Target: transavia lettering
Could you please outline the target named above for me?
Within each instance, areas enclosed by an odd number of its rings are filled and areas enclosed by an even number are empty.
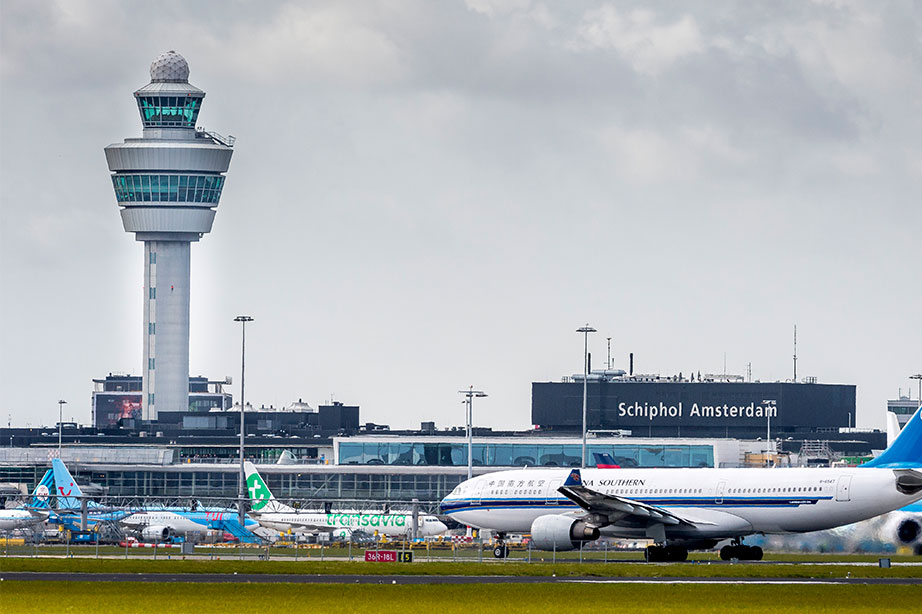
[[[345,514],[326,514],[326,525],[331,526],[362,527],[386,527],[391,526],[402,527],[406,526],[407,517],[403,515],[390,515],[347,513]]]
[[[691,418],[758,418],[777,417],[777,407],[769,406],[765,407],[752,403],[743,406],[729,405],[701,405],[693,403],[687,416]],[[640,402],[631,403],[622,402],[618,404],[619,417],[645,417],[652,421],[658,418],[681,418],[685,415],[682,401],[675,405],[639,403]]]

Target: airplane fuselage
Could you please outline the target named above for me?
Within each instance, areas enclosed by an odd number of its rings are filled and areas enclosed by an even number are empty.
[[[136,512],[119,520],[124,525],[136,529],[142,529],[146,527],[167,527],[176,533],[201,532],[215,528],[221,528],[224,522],[238,523],[238,513],[232,510],[184,512],[165,510],[145,510]],[[248,519],[247,528],[252,528],[257,525]]]
[[[663,508],[691,521],[694,525],[666,525],[665,530],[670,539],[700,539],[736,537],[754,533],[782,533],[815,531],[848,524],[906,506],[922,498],[922,493],[907,495],[897,491],[895,474],[891,469],[787,468],[755,469],[704,469],[582,469],[583,485],[597,492]],[[557,491],[570,474],[568,469],[523,469],[487,474],[462,483],[442,503],[442,511],[463,524],[501,532],[529,532],[535,519],[550,514],[580,514],[583,510]],[[642,537],[646,535],[646,526],[606,526],[601,529],[603,535],[622,537]]]
[[[47,514],[33,514],[26,510],[7,509],[5,510],[0,510],[0,532],[12,531],[18,529],[40,524],[47,518]]]
[[[391,536],[399,536],[409,534],[412,526],[412,514],[384,514],[351,512],[333,513],[311,512],[270,512],[259,514],[256,518],[260,525],[282,532],[290,531],[312,533],[345,529]],[[448,528],[434,516],[421,514],[418,517],[418,535],[423,536],[436,535],[445,532]]]

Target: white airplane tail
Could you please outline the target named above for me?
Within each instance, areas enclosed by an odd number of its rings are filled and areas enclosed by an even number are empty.
[[[886,415],[887,421],[887,447],[891,446],[896,439],[900,432],[901,428],[899,424],[897,415],[893,412],[888,411]]]
[[[249,497],[251,510],[255,513],[270,513],[277,512],[285,513],[297,511],[292,508],[277,501],[252,462],[246,461],[244,465],[247,490]]]

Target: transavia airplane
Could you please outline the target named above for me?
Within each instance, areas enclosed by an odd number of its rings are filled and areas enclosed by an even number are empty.
[[[382,535],[395,536],[406,535],[412,531],[413,517],[412,513],[369,513],[365,512],[327,513],[312,511],[300,511],[278,502],[273,495],[253,464],[245,461],[245,471],[251,507],[251,514],[262,526],[282,532],[291,531],[305,533],[330,532],[344,539],[350,539],[352,531],[377,532]],[[419,514],[417,518],[418,522],[418,536],[423,537],[444,534],[448,527],[433,515]]]
[[[501,540],[509,532],[530,533],[534,547],[547,550],[570,550],[602,536],[652,539],[654,544],[645,550],[646,561],[685,561],[689,549],[708,549],[728,538],[732,542],[720,550],[722,559],[761,560],[762,549],[741,544],[745,535],[803,533],[845,525],[893,511],[922,500],[922,406],[883,454],[857,468],[814,468],[722,469],[718,468],[646,469],[530,469],[496,472],[464,481],[441,502],[442,511],[461,523],[498,532]],[[502,540],[493,553],[499,558],[507,553]]]
[[[27,528],[43,523],[50,516],[49,505],[49,494],[53,479],[52,471],[48,470],[33,492],[32,498],[29,504],[13,509],[0,509],[0,532],[10,532],[18,529]]]

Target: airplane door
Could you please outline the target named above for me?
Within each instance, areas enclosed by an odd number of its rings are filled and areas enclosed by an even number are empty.
[[[557,490],[560,486],[562,482],[559,478],[550,482],[547,493],[546,498],[546,505],[553,505],[557,503],[558,498],[558,494]]]
[[[486,486],[486,480],[482,480],[476,484],[475,489],[475,493],[471,500],[474,505],[480,505],[482,502],[483,492]]]
[[[838,479],[836,498],[837,501],[850,501],[850,483],[853,475],[843,475]]]
[[[715,494],[715,504],[721,505],[723,502],[724,493],[726,488],[726,481],[722,480],[718,482],[717,488]]]

